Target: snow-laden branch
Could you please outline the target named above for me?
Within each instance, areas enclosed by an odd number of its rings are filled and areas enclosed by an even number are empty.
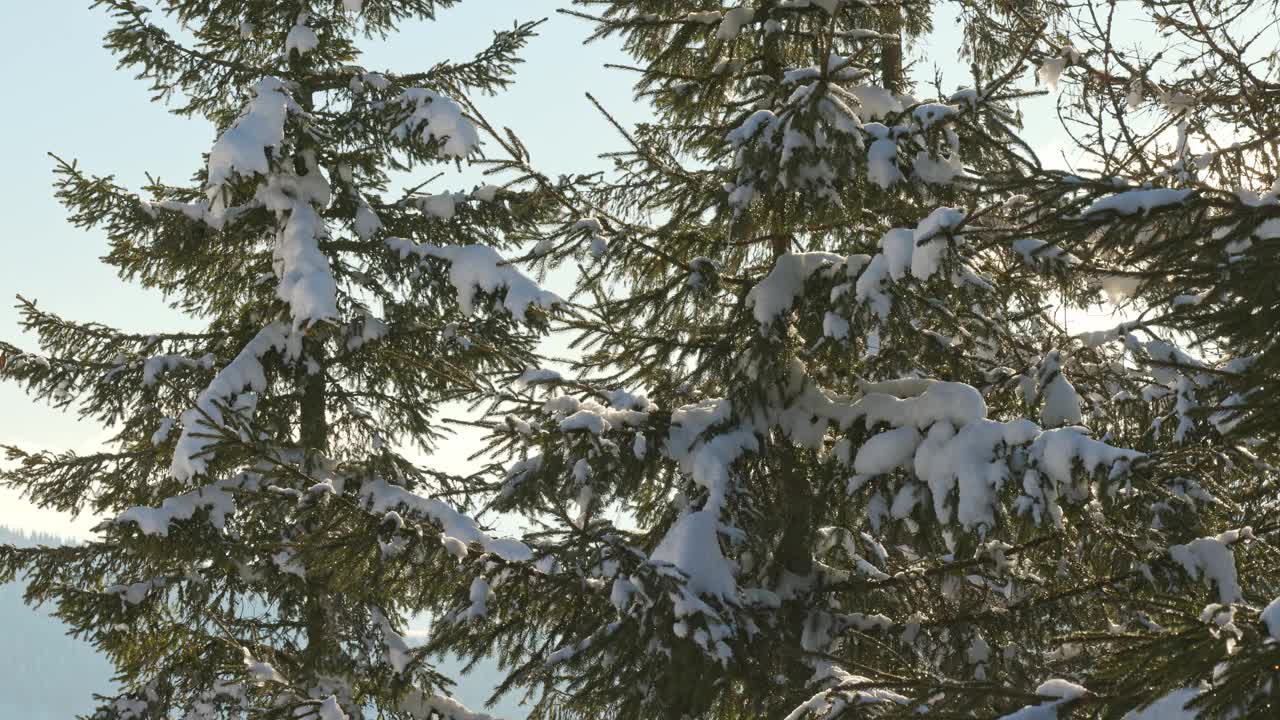
[[[262,329],[237,355],[233,360],[220,370],[198,397],[195,406],[183,413],[180,419],[183,428],[175,446],[169,473],[178,480],[188,481],[207,470],[210,450],[218,444],[218,435],[226,428],[227,420],[224,414],[225,409],[251,416],[256,405],[258,394],[266,390],[266,376],[261,360],[268,352],[287,350],[291,340],[291,331],[285,323],[273,322]]]
[[[565,301],[554,293],[544,290],[505,260],[493,249],[482,245],[444,246],[417,244],[404,238],[387,238],[387,245],[403,258],[412,255],[422,258],[435,258],[449,263],[449,277],[457,293],[459,305],[466,315],[475,313],[477,291],[492,294],[505,290],[502,307],[518,321],[525,322],[530,306],[548,310]]]

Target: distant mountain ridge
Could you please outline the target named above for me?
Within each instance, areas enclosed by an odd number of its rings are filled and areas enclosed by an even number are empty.
[[[23,589],[20,583],[0,584],[0,635],[4,638],[0,655],[0,718],[31,720],[66,720],[92,712],[95,707],[94,693],[107,694],[113,689],[111,665],[89,645],[68,635],[66,626],[50,615],[51,608],[30,608],[23,603]],[[64,544],[65,540],[51,535],[21,532],[0,525],[0,543],[23,547]]]

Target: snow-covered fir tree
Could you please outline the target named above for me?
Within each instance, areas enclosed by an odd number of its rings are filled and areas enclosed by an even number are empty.
[[[562,231],[538,250],[544,263],[575,259],[584,266],[570,331],[580,352],[568,373],[534,369],[492,406],[493,450],[512,455],[504,475],[475,489],[532,524],[533,564],[492,557],[483,567],[485,615],[463,602],[436,646],[502,658],[510,672],[501,690],[535,689],[535,718],[784,718],[791,720],[911,716],[1196,718],[1275,717],[1280,686],[1280,582],[1274,436],[1246,435],[1231,408],[1266,422],[1269,374],[1237,375],[1273,354],[1274,278],[1250,286],[1275,263],[1270,249],[1237,268],[1227,253],[1273,212],[1266,163],[1241,172],[1247,152],[1274,152],[1275,135],[1209,160],[1226,164],[1218,182],[1259,185],[1252,196],[1202,186],[1180,153],[1163,153],[1144,134],[1117,145],[1112,124],[1087,141],[1104,161],[1074,174],[1048,170],[1019,136],[1019,100],[1086,76],[1064,109],[1091,128],[1132,94],[1170,98],[1149,108],[1151,133],[1189,120],[1176,98],[1202,92],[1223,98],[1218,113],[1255,132],[1275,126],[1262,100],[1248,121],[1231,114],[1247,93],[1275,94],[1250,63],[1224,78],[1171,61],[1173,81],[1144,76],[1153,66],[1125,56],[1142,78],[1118,78],[1120,39],[1094,32],[1095,53],[1072,47],[1059,33],[1117,6],[964,5],[970,86],[926,89],[902,70],[903,47],[931,24],[928,5],[806,0],[743,3],[583,1],[599,35],[620,35],[635,58],[639,92],[655,106],[657,121],[625,134],[614,180],[558,197],[567,215]],[[1135,319],[1113,332],[1074,334],[1063,312],[1132,294],[1128,278],[1158,278],[1123,315]],[[1202,65],[1235,52],[1218,26],[1200,21]],[[1224,352],[1221,360],[1182,349],[1187,342]],[[1151,322],[1170,303],[1187,315]]]
[[[502,90],[536,24],[509,25],[473,58],[403,75],[361,67],[356,41],[383,37],[403,21],[430,19],[451,0],[163,0],[148,6],[126,0],[96,2],[115,20],[105,44],[181,113],[210,120],[217,138],[190,183],[130,189],[64,161],[57,166],[57,193],[77,225],[106,231],[111,248],[105,259],[124,279],[161,290],[175,307],[207,322],[200,332],[133,333],[58,316],[21,299],[22,320],[39,349],[0,343],[0,377],[23,385],[33,397],[113,428],[109,449],[93,454],[29,453],[10,447],[3,481],[45,508],[105,515],[97,541],[55,548],[0,548],[0,581],[26,575],[29,601],[53,604],[59,617],[113,661],[124,691],[104,700],[94,719],[296,717],[482,718],[448,697],[449,684],[405,639],[406,619],[454,598],[458,559],[473,549],[515,562],[530,559],[528,546],[492,536],[458,509],[469,504],[465,482],[415,462],[404,453],[436,446],[444,436],[436,416],[443,403],[472,399],[535,362],[533,350],[560,298],[539,288],[501,257],[533,238],[546,213],[537,186],[398,190],[408,173],[476,161],[493,131],[470,106],[468,95]],[[492,147],[519,148],[506,132]]]
[[[1280,121],[1269,102],[1279,91],[1275,8],[1269,3],[1233,0],[1219,3],[1180,2],[1078,9],[1065,13],[1056,35],[1040,34],[1039,76],[1061,89],[1057,106],[1074,141],[1075,173],[1043,173],[1029,185],[1016,221],[1020,233],[1044,240],[1046,252],[1072,254],[1075,265],[1121,307],[1116,328],[1080,335],[1079,360],[1122,367],[1136,385],[1122,389],[1106,412],[1131,416],[1163,480],[1159,495],[1142,497],[1154,531],[1147,540],[1157,552],[1166,552],[1192,577],[1201,576],[1218,593],[1133,593],[1123,606],[1156,622],[1094,634],[1100,657],[1090,664],[1090,691],[1155,702],[1144,717],[1272,717],[1280,713],[1280,572],[1280,484],[1275,443],[1280,434],[1274,411],[1280,389],[1280,350],[1274,336],[1277,310],[1277,241],[1280,237]],[[1158,34],[1133,34],[1131,28],[1158,28]]]
[[[118,266],[213,320],[207,333],[136,337],[27,310],[42,353],[6,348],[5,375],[122,428],[115,454],[29,457],[5,478],[55,508],[90,506],[114,517],[102,541],[73,550],[5,553],[5,570],[33,569],[32,591],[110,652],[132,686],[102,717],[346,714],[468,717],[434,694],[439,681],[398,634],[405,611],[436,614],[428,651],[498,658],[507,672],[498,691],[530,694],[535,718],[780,718],[800,720],[931,715],[1040,720],[1276,717],[1280,636],[1274,338],[1277,127],[1264,2],[1156,3],[1149,9],[1171,46],[1134,48],[1114,4],[960,3],[968,88],[928,88],[907,69],[913,42],[937,20],[929,3],[775,0],[726,5],[704,0],[583,0],[597,34],[622,36],[655,122],[624,133],[614,175],[589,187],[539,177],[515,140],[491,134],[523,181],[513,190],[384,199],[387,167],[470,155],[486,125],[464,112],[466,92],[498,84],[523,31],[502,37],[477,63],[438,67],[420,76],[372,75],[351,65],[352,7],[264,3],[180,3],[203,45],[184,51],[125,2],[113,46],[223,129],[193,188],[154,187],[147,203],[68,165],[62,191],[81,223],[107,226]],[[485,400],[493,452],[509,457],[495,476],[448,477],[412,466],[394,448],[433,439],[430,407],[453,397]],[[545,267],[576,261],[583,270],[562,328],[575,339],[573,359],[558,371],[537,360],[531,344],[557,300],[496,259],[487,246]],[[1047,169],[1019,136],[1019,101],[1046,88],[1062,95],[1062,112],[1092,160],[1071,173]],[[520,540],[494,538],[451,507],[466,504],[502,511],[529,528]],[[1090,306],[1124,300],[1116,330],[1073,333],[1067,309]],[[376,32],[428,5],[366,1],[362,22]]]

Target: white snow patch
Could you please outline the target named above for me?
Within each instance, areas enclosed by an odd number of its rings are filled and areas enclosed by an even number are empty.
[[[1252,538],[1252,529],[1247,527],[1239,530],[1227,531],[1215,537],[1203,537],[1186,544],[1169,546],[1169,554],[1193,579],[1202,577],[1206,586],[1212,584],[1217,587],[1220,602],[1226,604],[1242,602],[1244,592],[1239,584],[1232,544]]]
[[[788,311],[801,291],[806,280],[820,269],[843,264],[846,258],[835,254],[823,252],[797,253],[788,252],[779,257],[770,273],[750,291],[747,297],[747,303],[752,306],[755,318],[762,325],[762,331],[780,315]]]
[[[527,562],[533,559],[533,551],[521,541],[507,538],[492,538],[478,527],[474,521],[439,499],[424,497],[379,478],[363,483],[360,494],[372,513],[382,516],[388,511],[402,509],[430,520],[440,525],[443,536],[464,542],[479,544],[484,550],[511,562]]]
[[[305,24],[309,17],[307,13],[302,13],[298,17],[296,22],[286,37],[285,48],[286,55],[294,51],[304,56],[319,46],[319,39],[315,31]]]
[[[873,475],[884,474],[911,462],[923,438],[915,427],[905,426],[874,435],[858,449],[854,463],[854,471],[860,474]]]
[[[143,534],[163,537],[168,535],[170,523],[176,520],[191,519],[199,509],[210,510],[210,522],[218,530],[225,528],[225,518],[235,510],[234,497],[230,494],[228,485],[221,482],[201,487],[181,495],[166,498],[159,508],[137,506],[129,508],[115,518],[115,524],[135,523]]]
[[[1038,686],[1035,694],[1058,699],[1032,706],[1028,706],[1008,715],[1003,716],[998,720],[1058,720],[1058,708],[1064,703],[1087,694],[1086,688],[1062,679],[1051,679]]]
[[[207,172],[211,199],[216,196],[220,188],[235,175],[270,174],[267,151],[279,148],[284,139],[284,124],[289,114],[303,112],[287,91],[285,84],[276,77],[265,77],[257,82],[251,89],[254,96],[235,123],[220,136],[210,151]]]
[[[1143,708],[1132,710],[1124,715],[1123,720],[1197,720],[1198,710],[1187,708],[1186,705],[1200,695],[1202,691],[1194,688],[1183,688],[1169,693]]]
[[[1072,384],[1068,380],[1063,372],[1061,352],[1053,351],[1046,355],[1039,365],[1038,374],[1038,393],[1043,403],[1040,413],[1041,422],[1047,426],[1076,425],[1082,423],[1082,400]]]
[[[849,92],[856,98],[859,104],[859,117],[864,121],[884,118],[893,113],[901,113],[904,109],[902,102],[889,91],[879,86],[867,85],[859,85],[849,88]]]
[[[183,429],[176,443],[170,469],[171,476],[186,481],[207,471],[208,451],[217,443],[215,438],[202,435],[218,435],[226,425],[224,407],[229,405],[234,412],[251,413],[256,403],[257,394],[266,390],[266,380],[261,358],[272,350],[284,350],[288,345],[289,327],[281,322],[275,322],[262,329],[228,365],[218,372],[208,386],[198,396],[195,407],[184,412],[180,419]]]
[[[1154,209],[1183,202],[1192,194],[1193,190],[1187,189],[1150,188],[1146,189],[1129,190],[1097,200],[1081,213],[1086,216],[1109,211],[1122,215],[1130,215],[1149,212]]]
[[[1280,641],[1280,596],[1270,602],[1261,612],[1260,618],[1267,628],[1269,634],[1273,640]]]
[[[281,226],[276,235],[276,243],[273,254],[273,270],[278,279],[277,296],[289,305],[295,326],[303,326],[324,320],[338,319],[336,284],[328,259],[320,249],[319,242],[329,237],[328,229],[320,215],[300,190],[319,190],[314,186],[324,182],[317,168],[302,178],[290,175],[272,175],[256,196],[266,207],[276,213]],[[327,202],[327,184],[318,194]]]
[[[720,549],[718,537],[718,511],[704,509],[686,514],[677,520],[649,557],[655,563],[668,563],[678,568],[688,576],[688,589],[698,595],[715,597],[727,602],[736,602],[737,588],[732,569]]]
[[[449,277],[456,290],[460,307],[467,316],[473,314],[476,308],[475,301],[477,290],[492,294],[502,289],[506,291],[502,305],[515,319],[524,322],[530,305],[548,310],[565,301],[556,294],[542,289],[505,260],[493,249],[483,245],[439,246],[428,244],[417,244],[401,238],[387,238],[387,245],[403,258],[412,255],[442,259],[450,263]]]
[[[403,674],[412,658],[408,644],[404,637],[395,631],[388,618],[376,608],[371,608],[370,614],[382,637],[384,648],[384,657],[387,662],[397,674]]]
[[[422,88],[410,88],[402,93],[397,102],[413,107],[410,116],[392,130],[393,136],[406,141],[412,133],[421,129],[421,136],[424,142],[440,142],[441,153],[446,157],[464,158],[476,151],[480,143],[479,134],[474,124],[466,118],[460,105],[451,99],[433,91]]]
[[[862,127],[875,139],[867,150],[867,171],[868,179],[885,190],[905,178],[897,164],[897,144],[895,134],[887,127],[880,123],[868,123]]]
[[[725,12],[716,33],[716,37],[721,40],[731,40],[736,38],[740,33],[743,27],[754,19],[755,10],[747,5],[729,10]]]
[[[957,226],[966,218],[962,211],[946,207],[939,207],[932,211],[917,227],[914,232],[914,248],[911,261],[911,271],[913,276],[925,281],[940,269],[942,260],[949,246],[945,239],[936,237]]]
[[[349,720],[348,715],[342,710],[340,705],[337,700],[336,696],[331,695],[319,703],[316,707],[317,720]]]

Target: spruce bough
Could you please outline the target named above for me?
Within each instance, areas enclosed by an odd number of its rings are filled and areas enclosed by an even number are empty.
[[[441,642],[511,659],[507,688],[542,683],[536,717],[820,719],[911,716],[1110,717],[1266,717],[1275,712],[1277,503],[1273,429],[1258,435],[1259,405],[1228,396],[1262,381],[1248,346],[1228,341],[1245,326],[1169,321],[1161,306],[1199,307],[1156,283],[1124,308],[1128,323],[1108,332],[1074,333],[1054,308],[1090,308],[1132,275],[1206,279],[1221,263],[1155,264],[1173,232],[1188,246],[1207,235],[1186,225],[1186,213],[1203,213],[1201,179],[1150,165],[1168,158],[1135,139],[1128,185],[1111,178],[1119,162],[1077,174],[1048,169],[1020,137],[1021,101],[1062,84],[1065,116],[1093,127],[1090,114],[1116,107],[1117,69],[1089,64],[1121,44],[1100,34],[1092,51],[1071,47],[1058,32],[1088,23],[1091,8],[998,4],[961,13],[971,84],[945,92],[918,87],[899,71],[901,54],[931,23],[927,7],[835,2],[766,2],[716,8],[699,3],[583,1],[577,14],[623,42],[656,121],[627,130],[612,178],[563,199],[571,229],[562,257],[595,251],[576,290],[585,310],[565,323],[578,344],[570,374],[540,374],[500,404],[491,447],[513,457],[496,487],[496,506],[544,522],[537,550],[555,557],[554,573],[509,572],[490,606],[491,630],[459,629]],[[1242,282],[1220,297],[1239,321],[1269,307]],[[1088,138],[1090,147],[1109,159],[1114,136]]]
[[[964,5],[961,18],[971,86],[928,93],[903,67],[935,9],[831,0],[708,6],[705,2],[583,0],[573,12],[624,43],[656,121],[628,130],[611,174],[552,181],[538,174],[520,144],[469,113],[464,91],[495,86],[529,27],[501,36],[480,60],[409,77],[348,72],[349,13],[261,9],[247,34],[275,45],[239,48],[220,72],[250,103],[230,107],[190,54],[138,34],[146,22],[125,3],[112,46],[136,62],[144,51],[169,58],[147,66],[161,89],[183,78],[188,110],[219,118],[220,138],[261,137],[259,102],[282,114],[279,153],[214,153],[196,188],[152,188],[148,205],[67,165],[61,190],[79,222],[112,229],[112,263],[215,319],[208,334],[135,337],[26,309],[45,352],[25,355],[6,345],[6,374],[58,404],[85,398],[95,417],[123,424],[116,455],[24,455],[5,479],[51,507],[119,512],[97,544],[53,551],[6,551],[4,569],[32,571],[31,592],[108,650],[134,685],[102,712],[302,712],[462,718],[422,660],[437,650],[502,664],[498,693],[527,692],[533,718],[778,718],[812,720],[863,717],[1273,717],[1277,708],[1280,625],[1274,420],[1274,343],[1266,335],[1277,128],[1258,98],[1275,88],[1224,32],[1249,19],[1250,2],[1230,3],[1209,23],[1193,3],[1148,10],[1198,54],[1182,64],[1120,50],[1111,16],[1055,3]],[[375,200],[395,163],[469,157],[471,127],[502,151],[513,185],[459,196]],[[478,401],[494,462],[475,476],[451,477],[414,467],[393,448],[434,438],[429,408],[450,398]],[[1048,170],[1021,138],[1019,103],[1038,93],[1031,74],[1054,90],[1094,169]],[[1053,310],[1096,306],[1104,292],[1126,309],[1115,330],[1076,334]],[[538,288],[492,248],[541,270],[576,262],[581,272],[567,301]],[[540,369],[533,336],[554,327],[574,339],[567,370]],[[483,532],[454,506],[496,509],[529,528],[519,540]],[[1188,139],[1225,123],[1252,139],[1195,157]],[[436,616],[427,646],[412,651],[397,632],[406,611]],[[362,12],[373,30],[430,7],[368,1]],[[258,253],[197,240],[237,234]],[[330,92],[352,104],[346,115],[323,111]],[[205,3],[173,3],[196,17],[218,18]],[[230,29],[210,21],[210,37],[232,43]]]
[[[535,361],[535,346],[560,303],[502,258],[536,236],[545,216],[537,187],[517,181],[463,191],[392,190],[408,171],[476,161],[493,130],[470,105],[469,96],[504,89],[537,23],[514,24],[473,58],[403,75],[361,67],[356,41],[387,34],[402,20],[429,19],[452,2],[162,2],[156,11],[131,1],[95,2],[116,21],[105,44],[180,113],[207,118],[218,138],[189,185],[152,183],[139,194],[69,162],[57,161],[57,193],[77,226],[104,230],[111,246],[105,259],[124,279],[163,291],[173,305],[207,322],[200,332],[136,334],[56,316],[22,298],[20,314],[39,351],[2,344],[4,378],[21,384],[35,397],[112,427],[108,449],[87,455],[9,450],[4,480],[44,507],[105,515],[93,542],[54,549],[2,549],[0,577],[26,576],[29,601],[55,603],[58,616],[107,655],[118,670],[123,694],[104,700],[94,718],[360,717],[370,710],[398,717],[482,718],[448,697],[449,682],[402,636],[411,617],[454,601],[468,546],[523,559],[529,548],[491,535],[458,509],[472,505],[464,479],[414,464],[405,453],[433,449],[445,437],[437,414],[445,403],[473,400]]]

